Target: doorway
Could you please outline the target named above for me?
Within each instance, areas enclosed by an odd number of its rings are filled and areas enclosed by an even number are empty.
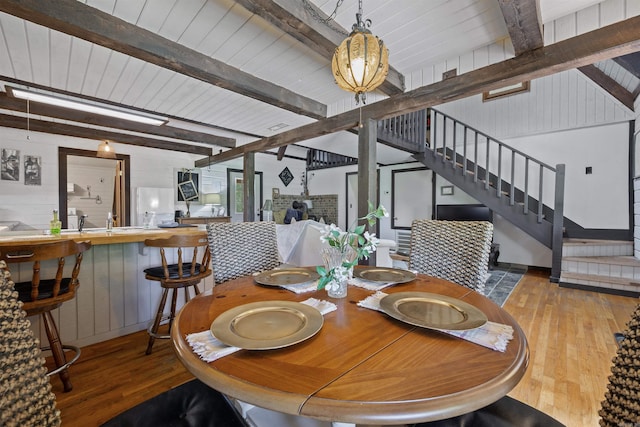
[[[77,206],[70,206],[69,202],[70,198],[78,201],[86,212],[76,212],[80,214],[89,214],[86,227],[104,227],[108,211],[116,215],[116,226],[130,226],[130,155],[117,154],[115,159],[103,159],[97,158],[97,151],[92,151],[59,147],[59,214],[63,228],[69,228],[69,222],[68,209]],[[82,175],[82,179],[76,178],[70,181],[70,176],[77,177]]]
[[[232,222],[244,222],[244,193],[243,170],[237,169],[227,169],[227,214]],[[263,187],[262,180],[263,172],[255,172],[254,187],[254,205],[256,210],[254,217],[256,221],[262,221]]]
[[[435,177],[434,172],[426,168],[420,167],[421,168],[401,169],[392,171],[391,228],[394,229],[403,229],[410,230],[414,219],[430,219],[434,217],[435,183]]]
[[[351,225],[355,224],[358,218],[358,172],[348,172],[346,175],[346,221],[345,229],[349,228]],[[376,196],[377,200],[371,202],[377,207],[379,203],[380,181],[380,170],[377,170],[376,183]],[[379,227],[380,227],[379,222],[376,222],[376,233],[378,236],[380,232]]]

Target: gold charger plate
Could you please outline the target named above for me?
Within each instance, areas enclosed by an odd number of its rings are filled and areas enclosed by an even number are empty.
[[[355,269],[353,275],[353,276],[371,282],[390,283],[399,284],[408,282],[413,280],[416,278],[416,274],[408,270],[380,267],[367,267],[369,268]]]
[[[465,330],[477,328],[485,324],[488,319],[482,311],[470,304],[454,298],[436,294],[423,292],[398,292],[383,297],[380,301],[380,307],[384,312],[400,321],[421,327],[438,330]]]
[[[263,272],[254,277],[254,281],[259,284],[269,286],[295,285],[304,283],[319,279],[319,275],[315,270],[302,268],[284,268],[282,269],[276,269]]]
[[[245,304],[228,310],[219,315],[213,322],[210,329],[213,335],[227,345],[252,350],[264,350],[281,348],[301,342],[315,335],[321,328],[323,324],[323,317],[319,310],[308,305],[296,302],[275,300],[277,301],[263,301]]]

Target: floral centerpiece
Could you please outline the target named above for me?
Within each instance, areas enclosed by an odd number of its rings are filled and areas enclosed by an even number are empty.
[[[366,224],[357,225],[358,221],[365,220],[369,226],[374,225],[379,218],[388,217],[388,213],[382,204],[375,209],[372,203],[368,201],[369,211],[367,215],[356,220],[345,233],[334,224],[325,227],[321,240],[327,243],[329,247],[323,254],[325,265],[317,267],[317,271],[320,276],[317,289],[326,288],[330,296],[341,297],[346,296],[346,282],[352,277],[353,269],[360,259],[368,259],[371,253],[375,251],[379,242],[374,233],[365,232]]]

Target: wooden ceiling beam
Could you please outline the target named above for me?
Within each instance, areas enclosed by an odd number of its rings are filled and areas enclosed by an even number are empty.
[[[136,135],[127,134],[61,123],[39,120],[31,118],[27,122],[27,118],[13,115],[0,114],[0,127],[6,127],[38,132],[83,138],[94,140],[109,140],[115,143],[133,145],[144,147],[174,151],[206,156],[211,156],[212,150],[210,147],[198,146],[158,139],[148,138]]]
[[[577,69],[579,70],[595,83],[602,88],[613,97],[632,111],[634,110],[634,95],[594,65],[586,65]]]
[[[335,50],[350,32],[340,26],[333,20],[326,24],[319,21],[323,19],[329,19],[325,13],[310,2],[297,0],[238,0],[235,1],[251,12],[261,17],[299,41],[329,61],[331,61]],[[377,89],[390,96],[405,92],[405,80],[403,75],[390,65],[387,80]]]
[[[540,9],[539,0],[498,0],[514,49],[516,57],[525,52],[539,48],[544,45],[543,36],[543,30]]]
[[[196,166],[201,167],[240,157],[246,152],[267,150],[342,130],[350,129],[356,126],[362,113],[362,120],[369,118],[379,120],[430,107],[475,95],[528,80],[532,80],[633,52],[640,51],[640,15],[548,46],[526,52],[519,56],[401,94],[362,107],[361,112],[357,109],[340,114],[232,149],[209,158],[196,161]]]
[[[75,0],[57,0],[53,2],[43,2],[39,0],[1,0],[0,11],[75,37],[80,38],[155,65],[264,102],[295,113],[318,119],[326,117],[327,113],[326,105],[259,78],[184,46]]]
[[[284,146],[279,147],[277,154],[277,160],[280,161],[284,158],[287,146],[286,145]]]
[[[29,102],[29,113],[34,115],[50,117],[70,121],[146,134],[169,138],[177,139],[228,148],[235,148],[236,140],[232,138],[222,137],[206,133],[193,131],[164,125],[160,126],[147,125],[125,120],[59,107]],[[27,113],[27,100],[13,98],[0,91],[0,109]]]

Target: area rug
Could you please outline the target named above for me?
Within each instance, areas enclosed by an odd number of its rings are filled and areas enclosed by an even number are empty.
[[[485,295],[498,305],[503,306],[506,301],[521,279],[527,270],[527,267],[519,264],[500,263],[498,266],[494,266],[489,271],[489,276],[485,284]]]

